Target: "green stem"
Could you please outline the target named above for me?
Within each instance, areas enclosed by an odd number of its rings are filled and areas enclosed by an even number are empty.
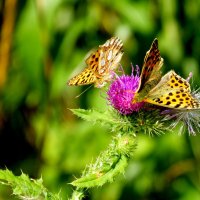
[[[70,200],[79,200],[83,199],[85,195],[84,194],[84,189],[76,189],[78,190],[74,190],[72,196]]]
[[[132,157],[134,149],[135,149],[136,139],[133,135],[124,135],[122,133],[115,137],[110,146],[110,147],[99,156],[94,164],[90,164],[86,169],[83,174],[82,177],[70,183],[74,186],[78,188],[88,188],[97,186],[101,186],[108,182],[113,182],[114,178],[119,174],[124,172],[125,169],[128,164],[129,159]]]

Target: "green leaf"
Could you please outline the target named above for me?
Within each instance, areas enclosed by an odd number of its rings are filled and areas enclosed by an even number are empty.
[[[140,112],[136,112],[131,115],[128,116],[122,115],[118,113],[113,109],[109,109],[103,112],[103,111],[92,110],[76,109],[70,109],[74,114],[83,119],[90,122],[102,124],[100,125],[109,125],[111,128],[112,132],[131,132],[135,134],[140,133],[142,133],[152,135],[158,135],[163,134],[167,131],[169,131],[169,130],[168,122],[163,120],[165,116],[160,114],[158,109],[150,112],[146,112],[146,110],[141,110]]]
[[[19,176],[15,176],[12,172],[7,169],[5,170],[0,170],[0,183],[3,184],[11,186],[12,190],[13,190],[13,194],[17,196],[21,199],[36,199],[55,200],[61,200],[61,199],[58,194],[53,194],[48,191],[43,185],[42,182],[43,184],[42,178],[36,180],[32,179],[30,179],[27,175],[23,173]]]
[[[108,109],[105,111],[99,111],[92,109],[93,110],[75,109],[70,109],[74,114],[83,119],[90,122],[97,123],[98,123],[104,126],[105,125],[106,125],[110,126],[112,131],[114,132],[118,132],[123,130],[126,129],[130,130],[133,126],[131,123],[131,121],[125,116],[123,116],[113,109]]]
[[[74,114],[83,119],[87,121],[94,122],[94,123],[99,122],[107,124],[113,124],[118,123],[116,119],[112,117],[111,113],[108,111],[103,112],[103,111],[92,110],[76,109],[70,109]]]

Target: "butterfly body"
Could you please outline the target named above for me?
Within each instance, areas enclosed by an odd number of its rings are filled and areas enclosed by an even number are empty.
[[[163,60],[160,55],[158,48],[158,42],[156,38],[152,44],[150,50],[146,54],[142,70],[140,77],[140,83],[135,95],[134,95],[132,103],[141,102],[145,102],[159,106],[176,109],[188,110],[189,109],[200,109],[200,101],[194,97],[191,93],[190,85],[189,82],[178,75],[172,70],[170,71],[162,77],[161,76],[160,68],[161,68],[163,64]]]
[[[105,44],[99,46],[99,48],[94,52],[85,60],[87,67],[81,72],[77,75],[71,79],[69,80],[68,85],[81,85],[94,84],[95,87],[99,88],[103,87],[106,83],[112,80],[113,75],[113,71],[118,67],[120,61],[123,54],[123,49],[122,51],[123,46],[122,41],[117,37],[112,37],[112,38],[106,41]]]

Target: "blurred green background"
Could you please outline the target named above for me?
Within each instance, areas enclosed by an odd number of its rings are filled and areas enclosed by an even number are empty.
[[[101,95],[100,90],[92,88],[78,98],[74,98],[87,87],[70,87],[66,85],[67,80],[84,67],[84,58],[88,51],[101,44],[114,35],[118,36],[123,40],[125,53],[121,62],[127,74],[131,71],[130,63],[137,64],[141,67],[143,62],[144,56],[154,38],[158,37],[161,54],[165,61],[163,72],[173,69],[183,77],[187,77],[191,70],[193,74],[192,85],[194,89],[200,86],[199,78],[200,72],[200,0],[143,0],[139,1],[124,0],[120,1],[114,0],[4,0],[0,2],[0,25],[1,29],[0,52],[0,166],[3,170],[6,167],[18,175],[23,171],[33,178],[43,178],[45,186],[53,192],[60,192],[64,200],[71,196],[73,189],[68,183],[80,176],[80,171],[102,151],[106,149],[114,133],[110,133],[108,129],[82,121],[71,113],[67,108],[94,108],[105,110],[107,106],[106,98]],[[179,136],[176,132],[158,137],[151,137],[141,134],[138,138],[138,147],[135,155],[135,159],[130,162],[125,174],[120,176],[111,184],[89,191],[85,199],[98,200],[133,200],[166,200],[172,199],[185,200],[200,200],[200,137],[198,132],[196,138],[187,134]],[[0,186],[0,199],[14,199],[9,188]]]

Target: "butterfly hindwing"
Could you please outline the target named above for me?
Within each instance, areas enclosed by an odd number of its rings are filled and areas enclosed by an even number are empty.
[[[200,103],[197,99],[192,96],[189,82],[178,75],[173,71],[171,71],[162,77],[162,78],[158,84],[158,85],[153,88],[145,98],[145,102],[146,102],[160,106],[171,108],[180,109],[199,109],[200,107]]]

